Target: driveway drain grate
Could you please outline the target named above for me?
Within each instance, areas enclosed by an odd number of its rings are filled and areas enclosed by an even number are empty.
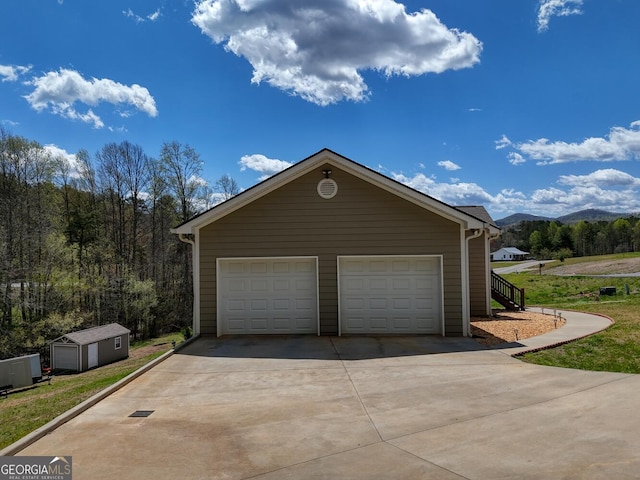
[[[128,417],[148,417],[155,411],[153,410],[138,410],[134,412]]]

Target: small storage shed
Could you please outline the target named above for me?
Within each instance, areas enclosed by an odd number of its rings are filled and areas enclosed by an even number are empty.
[[[55,370],[70,370],[79,372],[111,363],[128,357],[129,351],[129,342],[130,330],[117,323],[112,323],[107,325],[100,326],[66,334],[52,341],[51,346],[51,368]]]
[[[0,360],[0,387],[5,387],[18,388],[32,385],[41,379],[42,375],[39,354],[33,354],[24,356],[11,358],[4,360]]]

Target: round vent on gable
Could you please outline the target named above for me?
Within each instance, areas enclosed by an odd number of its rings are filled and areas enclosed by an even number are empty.
[[[324,199],[328,199],[332,198],[337,194],[338,186],[334,180],[329,178],[325,178],[320,181],[317,186],[317,191],[320,197]]]

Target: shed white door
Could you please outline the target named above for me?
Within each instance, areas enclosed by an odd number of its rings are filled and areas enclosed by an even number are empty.
[[[393,256],[389,257],[339,257],[339,305],[341,333],[352,334],[429,334],[441,333],[442,317],[442,279],[440,257],[434,256]]]
[[[98,343],[96,342],[97,343],[92,343],[88,345],[88,363],[87,368],[91,368],[99,366],[98,365]]]
[[[78,359],[78,346],[74,344],[72,345],[53,345],[53,357],[54,355],[53,367],[57,369],[68,370],[72,370],[76,371],[79,370]]]
[[[217,266],[218,290],[218,334],[305,334],[318,333],[317,259],[308,257],[296,258],[262,258],[218,259]]]

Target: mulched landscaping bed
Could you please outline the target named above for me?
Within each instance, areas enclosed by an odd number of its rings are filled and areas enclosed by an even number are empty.
[[[530,312],[514,312],[498,310],[494,312],[492,317],[475,317],[471,318],[471,330],[474,340],[483,345],[490,346],[511,342],[540,335],[561,327],[567,322],[564,318],[550,314],[546,314]]]

